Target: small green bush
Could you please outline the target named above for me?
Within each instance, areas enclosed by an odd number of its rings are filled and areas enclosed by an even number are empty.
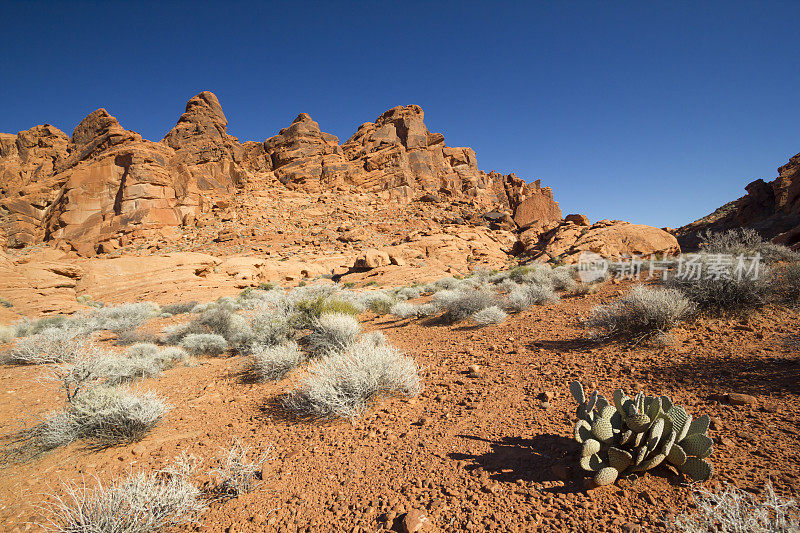
[[[201,334],[189,334],[183,337],[180,344],[182,348],[193,355],[207,354],[210,355],[219,355],[225,352],[228,348],[228,344],[223,336],[215,334],[199,333]]]

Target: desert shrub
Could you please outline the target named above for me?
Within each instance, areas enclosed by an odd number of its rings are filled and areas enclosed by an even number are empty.
[[[263,309],[269,307],[275,308],[281,304],[287,298],[282,290],[273,290],[251,289],[242,292],[236,300],[243,309]]]
[[[0,326],[0,344],[11,343],[16,337],[16,332],[13,326]]]
[[[770,281],[770,270],[765,266],[761,265],[759,275],[754,280],[752,275],[732,275],[728,277],[720,276],[716,277],[706,275],[710,268],[709,263],[711,258],[701,256],[698,263],[702,265],[702,276],[677,276],[669,278],[666,282],[667,286],[681,291],[703,311],[714,313],[730,313],[737,314],[761,307],[767,303],[772,292]]]
[[[136,330],[125,330],[117,333],[117,337],[115,344],[121,346],[125,346],[140,343],[152,343],[156,341],[156,336],[148,332],[143,332]]]
[[[795,501],[781,498],[775,494],[772,485],[768,482],[765,488],[763,499],[746,491],[730,486],[720,493],[713,493],[701,488],[696,489],[694,495],[697,511],[691,514],[678,515],[668,526],[671,530],[689,533],[797,533],[800,529],[800,515]]]
[[[217,491],[224,495],[237,496],[253,491],[260,483],[258,477],[269,456],[269,450],[251,460],[247,456],[250,451],[249,447],[242,444],[239,440],[235,439],[230,447],[222,450],[219,465],[215,468],[209,471],[209,475],[216,484]]]
[[[396,297],[399,299],[405,300],[417,298],[421,295],[422,290],[418,287],[411,286],[413,287],[402,287],[396,291]]]
[[[18,337],[24,337],[37,334],[47,329],[63,326],[68,317],[61,315],[54,315],[40,318],[36,320],[32,320],[25,318],[14,324],[15,334]]]
[[[74,396],[64,409],[55,412],[35,429],[39,441],[46,448],[52,448],[81,439],[89,439],[102,446],[107,446],[140,440],[151,429],[158,424],[169,409],[164,401],[151,392],[140,393],[117,387],[96,386],[85,390]]]
[[[331,313],[346,314],[356,316],[360,313],[359,309],[352,303],[340,300],[331,300],[324,296],[317,296],[312,298],[302,299],[295,302],[295,309],[297,313],[297,327],[302,328],[309,327],[313,322],[325,313]]]
[[[353,420],[365,411],[376,397],[383,394],[396,394],[415,396],[421,391],[421,384],[418,367],[415,361],[389,345],[376,345],[372,342],[363,340],[349,346],[344,350],[313,362],[308,369],[308,375],[302,379],[296,388],[287,393],[284,402],[286,408],[301,418],[318,419],[329,419],[337,417]]]
[[[258,288],[260,290],[267,291],[271,291],[277,288],[276,285],[270,282],[260,282]]]
[[[496,324],[503,322],[508,315],[498,306],[491,306],[476,312],[470,318],[477,324],[481,326]]]
[[[454,323],[465,319],[477,312],[496,304],[497,297],[488,291],[476,290],[458,291],[444,290],[435,294],[433,303],[443,310],[442,320],[449,323]]]
[[[362,335],[361,340],[366,343],[376,346],[380,346],[387,343],[386,337],[383,332],[379,331],[374,331],[372,332],[368,332]]]
[[[188,353],[180,347],[167,347],[159,350],[154,356],[157,365],[163,369],[170,368],[180,361],[185,361],[188,357]]]
[[[38,333],[18,339],[12,347],[3,354],[5,362],[13,364],[42,364],[69,361],[73,359],[87,347],[88,341],[76,331],[62,328],[48,328]]]
[[[159,352],[159,347],[151,343],[138,343],[128,347],[125,351],[125,356],[131,358],[152,358]]]
[[[417,306],[416,311],[417,315],[421,317],[429,317],[439,312],[440,308],[435,303],[429,302]]]
[[[137,473],[115,481],[105,487],[98,481],[96,487],[91,489],[84,484],[64,484],[63,495],[53,495],[43,508],[46,522],[40,525],[47,531],[58,533],[148,533],[193,522],[205,508],[200,491],[190,480],[194,465],[185,468],[185,463],[179,463],[180,466],[152,473]]]
[[[219,355],[225,352],[228,348],[228,343],[222,335],[204,333],[194,334],[195,333],[184,336],[179,345],[188,352],[193,355],[207,354],[212,355]]]
[[[534,305],[542,305],[546,303],[559,301],[559,296],[556,294],[551,285],[547,284],[527,284],[520,285],[512,290],[507,297],[507,308],[514,312],[522,311]]]
[[[418,306],[404,301],[402,301],[395,304],[390,308],[389,313],[401,319],[404,319],[417,316]]]
[[[432,290],[428,292],[438,292],[442,290],[455,290],[459,288],[461,281],[453,277],[446,277],[448,278],[443,278],[436,281],[429,286]]]
[[[8,300],[4,298],[0,297],[0,306],[7,308],[9,308],[13,307],[13,303]]]
[[[296,332],[293,321],[291,316],[283,312],[277,311],[266,311],[257,313],[251,317],[250,326],[252,333],[252,344],[259,344],[265,346],[272,346],[284,344],[290,340],[295,336]]]
[[[199,303],[195,301],[189,301],[187,302],[178,302],[162,306],[162,311],[171,315],[183,314],[190,313],[195,306]]]
[[[586,326],[608,337],[622,336],[631,339],[639,339],[661,332],[666,332],[694,313],[695,307],[679,290],[660,288],[650,289],[638,284],[628,294],[611,304],[597,307],[585,322]]]
[[[161,369],[154,358],[152,354],[146,357],[132,357],[107,354],[109,355],[100,355],[97,370],[99,376],[105,379],[105,383],[109,385],[115,385],[132,381],[141,378],[155,377],[161,374]]]
[[[737,228],[721,232],[706,231],[701,236],[703,241],[700,246],[702,252],[710,254],[723,254],[752,256],[759,254],[764,262],[768,264],[783,261],[800,261],[800,255],[787,247],[766,241],[754,230],[749,228]]]
[[[244,344],[250,341],[252,337],[252,331],[248,322],[244,317],[233,312],[225,308],[212,308],[203,312],[194,320],[190,322],[189,327],[192,333],[202,333],[215,334],[223,337],[226,341],[232,345]]]
[[[553,268],[550,272],[550,281],[556,291],[570,291],[574,289],[577,284],[574,274],[575,270],[573,266],[565,265]]]
[[[177,324],[168,326],[163,329],[159,339],[159,343],[171,345],[178,344],[185,336],[191,332],[190,324]]]
[[[586,283],[580,282],[575,285],[569,292],[570,295],[575,296],[582,296],[586,295],[595,294],[599,291],[600,286],[596,283]]]
[[[784,302],[794,305],[800,304],[800,263],[793,263],[781,269],[773,272],[773,279],[771,284],[775,289],[779,298]]]
[[[311,332],[305,339],[311,352],[318,356],[329,354],[343,349],[348,345],[356,340],[361,331],[361,327],[357,319],[350,315],[335,313],[325,313],[313,322],[311,326]]]
[[[129,303],[95,309],[87,315],[76,317],[70,320],[86,332],[105,330],[116,332],[136,329],[160,313],[160,307],[156,304],[148,302]]]
[[[252,349],[251,354],[251,366],[250,371],[256,378],[262,381],[273,380],[277,381],[282,379],[305,360],[305,356],[301,351],[297,343],[292,340],[280,345],[267,345],[255,344]]]
[[[369,293],[365,293],[363,297],[366,305],[369,310],[380,315],[388,313],[397,300],[393,296],[382,291],[374,291]]]

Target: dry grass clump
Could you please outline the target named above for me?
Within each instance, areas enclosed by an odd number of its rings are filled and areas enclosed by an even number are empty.
[[[14,327],[10,326],[0,326],[0,344],[11,343],[16,337],[16,332]]]
[[[282,379],[305,360],[305,356],[301,351],[297,343],[293,341],[289,341],[278,346],[257,344],[253,346],[251,353],[251,373],[258,379],[262,381],[274,380],[277,381]]]
[[[796,305],[800,304],[800,263],[793,263],[778,271],[774,272],[773,285],[780,299],[784,302],[791,305]]]
[[[87,333],[94,331],[107,330],[114,332],[119,332],[136,329],[160,313],[160,307],[156,304],[148,302],[140,303],[127,303],[114,306],[109,306],[92,310],[88,315],[82,315],[69,319],[70,322]]]
[[[361,327],[357,319],[350,315],[338,313],[325,313],[313,322],[311,326],[311,333],[305,338],[310,352],[318,356],[326,355],[343,349],[356,340],[361,331]]]
[[[218,493],[229,496],[237,496],[250,492],[259,486],[261,482],[258,478],[265,463],[269,457],[270,449],[251,460],[247,456],[250,451],[249,447],[242,444],[238,439],[234,439],[232,445],[227,449],[223,449],[218,467],[209,471],[209,476],[215,481]]]
[[[513,312],[519,312],[529,308],[535,305],[542,305],[546,303],[557,302],[560,298],[550,284],[526,284],[517,286],[510,291],[507,298],[507,308]]]
[[[482,326],[497,324],[502,323],[508,315],[499,306],[491,306],[475,313],[470,317],[477,325]]]
[[[172,315],[191,313],[194,308],[198,305],[198,301],[190,301],[186,302],[178,302],[171,304],[166,305],[161,308],[164,313],[168,313]]]
[[[392,394],[416,396],[422,389],[418,366],[415,361],[389,345],[377,345],[373,342],[363,340],[349,346],[344,350],[312,363],[308,369],[308,374],[284,399],[284,406],[301,418],[316,419],[330,419],[338,417],[353,420],[362,414],[370,405],[375,398],[383,394]]]
[[[68,444],[79,439],[88,439],[100,446],[109,446],[140,440],[151,429],[160,422],[169,409],[166,403],[152,392],[138,392],[116,387],[97,386],[82,391],[74,395],[64,408],[51,414],[46,420],[34,428],[34,436],[42,447],[49,449]]]
[[[29,336],[18,339],[14,345],[2,355],[3,361],[10,364],[43,364],[69,361],[77,357],[88,346],[88,340],[77,331],[72,329],[51,327]]]
[[[771,277],[770,271],[766,266],[762,265],[756,278],[750,275],[723,277],[706,276],[705,272],[710,272],[712,267],[712,258],[705,256],[700,256],[698,262],[702,267],[703,275],[698,277],[691,276],[673,277],[665,281],[667,286],[681,291],[693,302],[698,306],[699,310],[716,314],[741,314],[764,306],[770,301],[773,291],[770,281]]]
[[[390,308],[389,313],[401,319],[404,319],[418,316],[418,312],[419,306],[403,301],[402,301],[395,304]]]
[[[659,288],[650,289],[638,284],[629,293],[612,304],[600,306],[594,309],[591,315],[585,322],[586,327],[595,330],[604,337],[623,337],[633,340],[639,340],[659,332],[665,332],[673,328],[681,321],[691,316],[696,308],[679,290]]]
[[[103,486],[98,479],[95,488],[89,488],[84,484],[64,484],[62,495],[53,495],[43,507],[46,522],[39,525],[47,531],[57,533],[147,533],[194,522],[205,508],[200,490],[189,480],[197,461],[191,458],[176,461],[176,466],[152,473],[138,473],[114,481],[108,486]]]
[[[192,333],[184,336],[180,342],[180,346],[192,355],[199,355],[203,354],[214,355],[219,355],[225,352],[228,348],[228,344],[224,337],[216,334],[200,333]]]
[[[671,530],[691,533],[800,533],[800,515],[795,501],[782,499],[775,494],[771,484],[767,482],[763,499],[734,487],[728,487],[722,492],[716,494],[703,489],[696,489],[695,494],[697,509],[696,513],[680,515],[669,525]]]
[[[496,304],[497,299],[495,295],[487,291],[479,290],[443,290],[435,294],[433,303],[443,310],[442,320],[449,323],[454,323],[468,318],[475,313]]]
[[[800,253],[793,251],[787,247],[766,241],[754,230],[750,228],[736,228],[722,232],[705,231],[700,237],[704,240],[700,245],[702,252],[709,254],[720,254],[752,256],[758,254],[765,263],[769,264],[784,261],[796,262],[800,260]]]

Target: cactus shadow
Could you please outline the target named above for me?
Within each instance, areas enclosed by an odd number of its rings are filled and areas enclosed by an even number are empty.
[[[584,486],[582,480],[572,475],[572,469],[568,467],[563,471],[568,475],[557,475],[559,468],[553,467],[576,464],[576,457],[580,450],[578,443],[571,439],[556,434],[541,434],[529,438],[509,437],[493,440],[471,435],[457,435],[462,439],[482,441],[489,444],[490,449],[487,453],[476,454],[453,452],[449,454],[450,459],[468,462],[465,469],[471,471],[480,469],[486,471],[493,480],[512,483],[520,480],[537,483],[559,481],[564,483],[548,489],[539,489],[545,492],[583,492]]]

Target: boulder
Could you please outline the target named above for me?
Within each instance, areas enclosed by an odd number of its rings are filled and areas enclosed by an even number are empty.
[[[581,226],[565,221],[549,229],[545,226],[529,229],[520,236],[521,244],[526,253],[534,257],[543,259],[558,258],[568,263],[576,263],[583,252],[591,252],[607,258],[619,258],[632,255],[647,256],[654,254],[674,255],[680,252],[680,248],[674,236],[658,228],[621,221],[603,220],[589,226]]]
[[[514,213],[514,220],[520,228],[526,228],[538,221],[553,221],[562,219],[562,213],[558,203],[554,201],[552,191],[549,187],[535,190],[518,204]]]

